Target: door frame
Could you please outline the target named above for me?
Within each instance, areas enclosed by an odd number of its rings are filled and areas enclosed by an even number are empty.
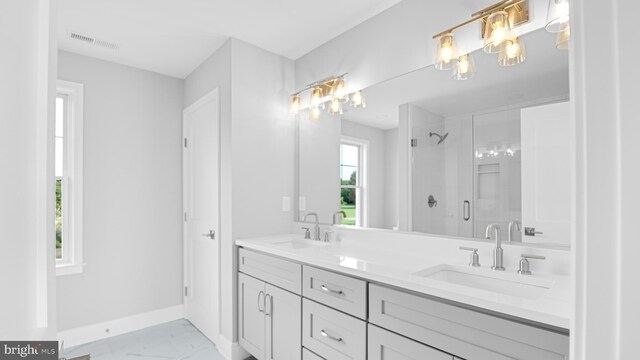
[[[195,102],[183,109],[182,120],[181,145],[182,153],[182,224],[183,258],[183,285],[182,289],[183,309],[183,317],[187,319],[187,302],[185,293],[185,289],[189,285],[189,244],[187,236],[186,213],[188,208],[187,185],[187,173],[186,162],[187,153],[185,150],[186,120],[189,115],[212,101],[217,101],[217,119],[218,136],[217,140],[218,154],[217,164],[220,169],[221,157],[221,118],[220,91],[218,86],[201,97]],[[217,286],[220,288],[221,282],[221,268],[220,264],[221,248],[220,233],[221,223],[220,219],[221,209],[220,203],[221,189],[221,172],[218,170],[218,202],[217,206],[218,210],[217,222],[218,224],[216,245],[218,249],[218,259],[216,259],[218,270]],[[221,334],[221,291],[218,291],[218,299],[215,314],[218,318],[218,326],[216,330],[216,339],[212,339],[218,347]]]

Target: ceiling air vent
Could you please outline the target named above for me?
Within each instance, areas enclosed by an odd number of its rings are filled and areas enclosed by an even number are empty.
[[[115,43],[99,39],[85,35],[75,32],[69,32],[69,38],[74,40],[81,41],[85,43],[100,47],[116,50],[121,46]]]

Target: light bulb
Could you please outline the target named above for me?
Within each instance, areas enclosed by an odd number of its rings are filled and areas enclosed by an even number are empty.
[[[310,109],[310,119],[314,120],[318,120],[320,117],[321,112],[319,108],[318,107],[314,107]]]
[[[290,104],[290,113],[293,114],[298,114],[301,109],[301,99],[299,95],[294,95],[291,97]]]
[[[559,49],[564,50],[568,49],[569,45],[570,37],[570,26],[568,26],[562,31],[557,33],[556,44],[556,48]]]
[[[313,89],[311,94],[309,106],[312,108],[316,107],[320,107],[322,105],[323,91],[321,87],[318,86]]]
[[[457,60],[456,66],[455,66],[453,74],[454,79],[459,80],[466,80],[471,78],[476,74],[475,68],[475,64],[473,58],[469,54],[465,54],[460,56]]]
[[[341,98],[336,98],[332,99],[330,104],[329,111],[332,115],[339,115],[343,113],[342,108],[342,103]]]
[[[452,33],[448,33],[441,36],[438,40],[436,51],[436,55],[435,68],[439,70],[447,70],[451,69],[455,66],[456,52],[454,38]]]
[[[545,29],[549,32],[560,32],[566,29],[569,25],[570,10],[569,7],[569,0],[549,0],[549,3],[547,17],[547,23]]]
[[[343,79],[336,79],[338,80],[334,80],[332,88],[332,99],[339,99],[342,101],[348,101],[348,96],[346,90],[345,80]]]
[[[511,27],[508,14],[506,11],[502,10],[491,14],[487,19],[484,35],[484,52],[489,53],[496,53],[501,51],[501,46],[505,40],[511,36]]]
[[[351,106],[355,108],[364,107],[362,108],[366,107],[364,96],[360,90],[358,90],[351,95]]]
[[[519,37],[515,37],[515,38],[505,41],[502,46],[502,50],[498,57],[498,61],[499,65],[504,67],[518,65],[526,60],[526,53],[523,41]]]

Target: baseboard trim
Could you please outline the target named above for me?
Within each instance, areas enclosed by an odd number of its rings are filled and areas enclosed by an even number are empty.
[[[58,332],[57,337],[59,341],[64,341],[65,348],[115,336],[172,321],[184,318],[184,305],[177,305],[171,307],[121,318],[99,323]]]
[[[238,342],[232,342],[228,340],[228,339],[221,335],[219,338],[217,346],[218,350],[223,356],[227,360],[243,360],[252,355],[240,346]]]

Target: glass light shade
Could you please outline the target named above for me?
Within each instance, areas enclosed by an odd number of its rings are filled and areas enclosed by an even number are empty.
[[[312,90],[310,100],[309,107],[312,108],[318,108],[323,105],[322,101],[324,94],[323,96],[323,91],[321,87],[317,86]]]
[[[439,70],[448,70],[452,69],[455,65],[455,61],[457,54],[453,35],[452,33],[448,33],[441,36],[438,40],[436,51],[436,57],[435,68]]]
[[[339,115],[343,113],[342,106],[342,99],[340,98],[333,98],[330,103],[329,109],[329,113],[333,115]]]
[[[332,99],[339,99],[344,102],[345,102],[349,100],[344,79],[336,79],[338,80],[334,80],[332,87]]]
[[[548,32],[560,32],[569,26],[569,0],[549,0],[549,3],[547,17],[547,22],[545,28]]]
[[[319,108],[320,107],[314,107],[310,109],[309,117],[313,120],[316,120],[320,119],[321,112]]]
[[[351,106],[355,108],[366,107],[365,100],[364,96],[360,90],[358,90],[351,95]]]
[[[505,11],[499,11],[489,15],[485,28],[484,37],[484,52],[489,53],[496,53],[501,51],[501,46],[503,42],[511,37],[511,27],[508,13]]]
[[[294,95],[291,97],[290,104],[290,113],[293,114],[298,114],[301,109],[301,99],[299,95]]]
[[[559,49],[564,50],[568,49],[570,37],[570,26],[568,26],[562,31],[557,33],[556,44],[556,48]]]
[[[472,78],[476,73],[475,63],[473,58],[468,54],[464,54],[466,55],[462,55],[458,58],[456,66],[454,67],[453,78],[456,80],[466,80]]]
[[[520,64],[526,60],[526,51],[523,41],[518,37],[516,37],[511,39],[504,42],[502,46],[502,51],[500,52],[498,61],[500,66],[512,66]]]

